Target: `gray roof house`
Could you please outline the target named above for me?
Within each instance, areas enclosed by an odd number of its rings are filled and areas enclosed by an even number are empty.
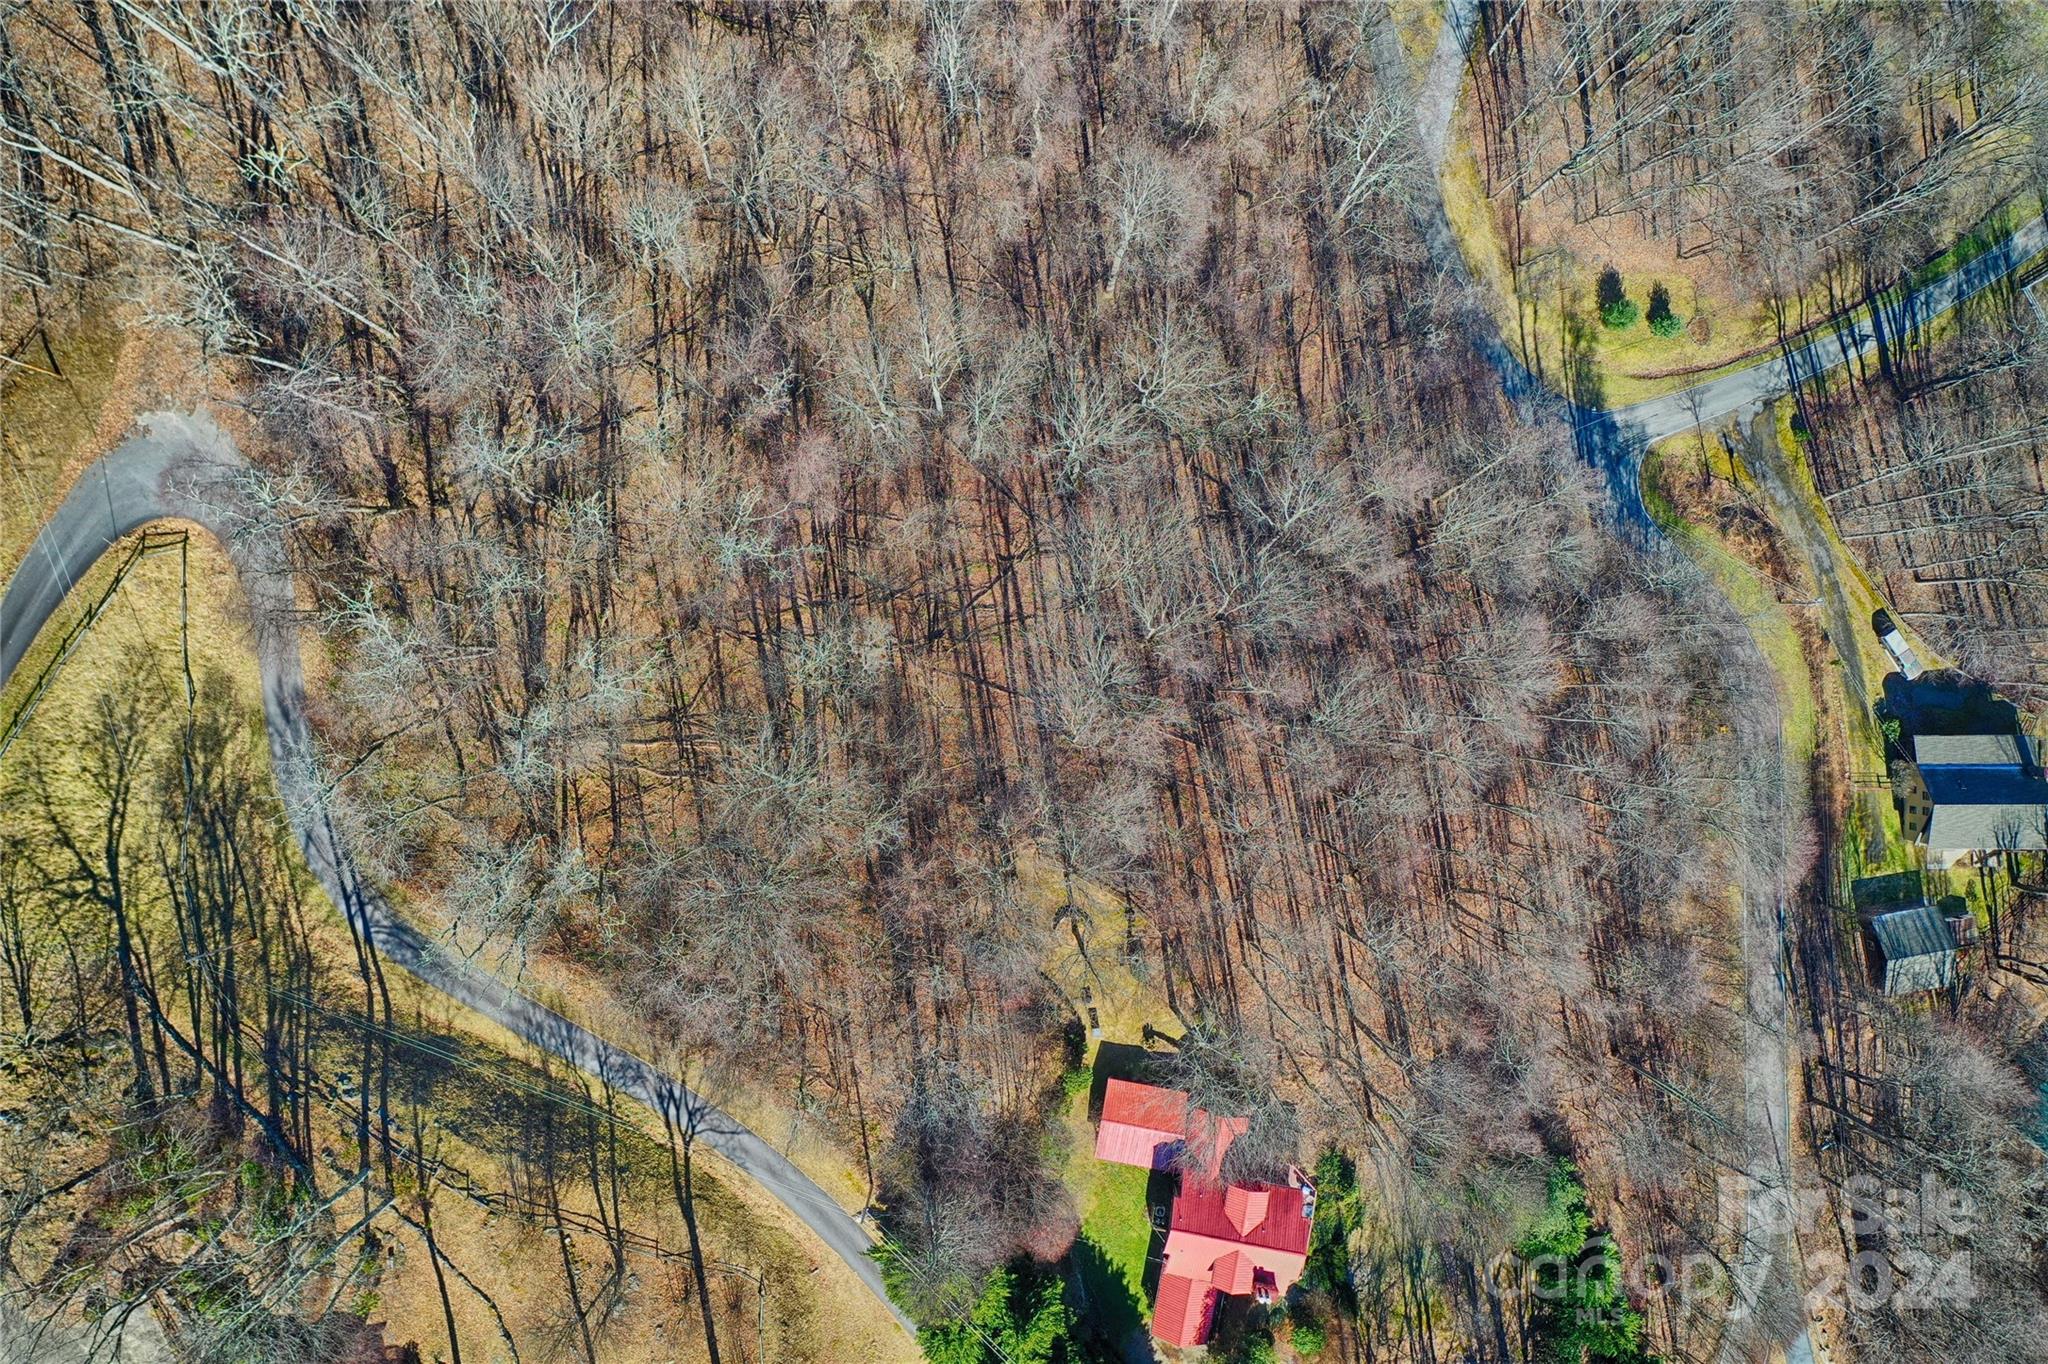
[[[1946,866],[1981,852],[2048,849],[2048,785],[2034,761],[2025,737],[2017,734],[1979,735],[1914,735],[1914,762],[1901,776],[1898,788],[1907,838],[1926,847],[1931,865]]]
[[[1871,920],[1870,928],[1882,957],[1884,991],[1888,996],[1948,988],[1956,978],[1957,951],[1953,932],[1939,912],[1925,904],[1882,914]]]

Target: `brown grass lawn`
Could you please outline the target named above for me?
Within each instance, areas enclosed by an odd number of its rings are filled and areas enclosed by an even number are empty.
[[[1017,877],[1026,901],[1052,922],[1053,944],[1044,971],[1081,1015],[1091,1004],[1099,1015],[1102,1040],[1138,1045],[1148,1024],[1174,1037],[1182,1030],[1156,981],[1140,973],[1150,959],[1141,954],[1134,959],[1124,952],[1127,904],[1107,888],[1064,874],[1058,863],[1027,845],[1016,851]],[[1091,1039],[1087,1050],[1092,1057],[1095,1039]]]

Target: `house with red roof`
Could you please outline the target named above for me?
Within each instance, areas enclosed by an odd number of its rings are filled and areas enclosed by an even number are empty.
[[[1310,1223],[1301,1188],[1266,1184],[1204,1185],[1190,1181],[1174,1198],[1153,1320],[1153,1333],[1164,1342],[1185,1347],[1205,1342],[1220,1297],[1250,1295],[1263,1304],[1282,1299],[1306,1266]]]
[[[1153,1335],[1170,1345],[1189,1346],[1206,1342],[1221,1297],[1246,1295],[1267,1303],[1283,1297],[1305,1268],[1311,1213],[1301,1188],[1260,1183],[1223,1183],[1220,1170],[1225,1151],[1250,1125],[1245,1117],[1215,1115],[1193,1105],[1186,1092],[1114,1079],[1107,1081],[1097,1137],[1096,1158],[1150,1169],[1169,1170],[1189,1145],[1203,1152],[1202,1168],[1183,1171],[1183,1181],[1173,1200],[1153,1321]]]
[[[1187,1092],[1112,1078],[1106,1084],[1097,1136],[1096,1159],[1157,1170],[1172,1170],[1183,1150],[1191,1147],[1202,1153],[1204,1171],[1211,1182],[1219,1178],[1223,1158],[1231,1143],[1249,1127],[1247,1118],[1218,1116],[1193,1105]]]

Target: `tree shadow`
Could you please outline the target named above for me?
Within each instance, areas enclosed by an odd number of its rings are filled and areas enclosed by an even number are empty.
[[[1620,527],[1647,539],[1654,527],[1641,496],[1640,481],[1641,458],[1646,444],[1644,429],[1633,423],[1621,423],[1610,410],[1575,405],[1570,409],[1575,446],[1582,459],[1602,474]]]
[[[1098,1242],[1085,1233],[1074,1242],[1069,1252],[1075,1274],[1081,1282],[1086,1299],[1083,1323],[1087,1332],[1126,1361],[1152,1359],[1144,1302],[1132,1292],[1121,1271]],[[1134,1342],[1142,1345],[1144,1354],[1133,1356]]]
[[[1595,324],[1575,310],[1568,308],[1562,312],[1562,348],[1561,393],[1570,402],[1583,408],[1602,409],[1606,407],[1605,390],[1594,348]]]
[[[1148,1299],[1156,1303],[1170,1212],[1178,1187],[1178,1176],[1174,1171],[1156,1169],[1149,1172],[1145,1196],[1146,1210],[1150,1231],[1142,1287]]]
[[[1084,1318],[1090,1334],[1128,1364],[1149,1364],[1156,1359],[1150,1331],[1150,1305],[1157,1301],[1169,1212],[1179,1179],[1170,1170],[1149,1171],[1145,1193],[1145,1214],[1149,1230],[1144,1262],[1137,1292],[1133,1292],[1123,1272],[1100,1243],[1084,1230],[1068,1252],[1087,1299]]]
[[[1866,915],[1883,911],[1890,908],[1921,903],[1925,897],[1924,875],[1919,870],[1908,871],[1858,878],[1851,883],[1852,904],[1860,914]]]
[[[1577,451],[1585,461],[1604,476],[1617,518],[1623,528],[1647,536],[1653,527],[1640,493],[1640,466],[1647,435],[1636,423],[1622,423],[1608,407],[1605,387],[1592,343],[1594,323],[1574,312],[1565,313],[1561,388]]]
[[[1919,678],[1910,680],[1897,671],[1886,676],[1883,684],[1884,698],[1878,709],[1880,719],[1897,719],[1905,736],[1920,734],[2013,734],[2019,729],[2017,708],[1983,682],[1953,671],[1923,673]],[[1910,743],[1901,744],[1910,753]]]
[[[1162,1074],[1160,1059],[1142,1046],[1103,1040],[1097,1048],[1089,1097],[1088,1115],[1091,1122],[1099,1122],[1107,1083],[1112,1078],[1147,1084],[1159,1084]]]
[[[414,1111],[429,1115],[435,1123],[506,1169],[534,1156],[540,1133],[552,1125],[568,1150],[579,1140],[592,1140],[604,1121],[602,1090],[565,1064],[539,1065],[431,1020],[378,1019],[378,1029],[388,1046],[388,1089],[375,1077],[352,1073],[364,1056],[361,1018],[332,1012],[317,1026],[316,1063],[345,1102],[367,1087],[373,1123],[387,1098],[394,1128],[402,1131]],[[618,1167],[631,1188],[659,1187],[666,1149],[639,1128],[630,1109],[621,1109],[617,1125]]]

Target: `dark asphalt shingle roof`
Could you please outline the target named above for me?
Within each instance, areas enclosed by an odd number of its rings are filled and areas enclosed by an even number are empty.
[[[1929,766],[1921,768],[1933,808],[1925,842],[1930,848],[1950,850],[2040,850],[2048,847],[2048,782],[2024,776],[2017,768],[1980,768]]]
[[[1915,757],[1932,806],[1924,841],[1929,848],[1952,851],[2037,850],[2048,848],[2048,783],[2036,775],[2025,739],[2018,734],[1926,734],[1914,736]]]
[[[1915,759],[1919,764],[2019,766],[2028,758],[2018,735],[2010,734],[1971,734],[1963,735],[1923,734],[1914,736]]]

